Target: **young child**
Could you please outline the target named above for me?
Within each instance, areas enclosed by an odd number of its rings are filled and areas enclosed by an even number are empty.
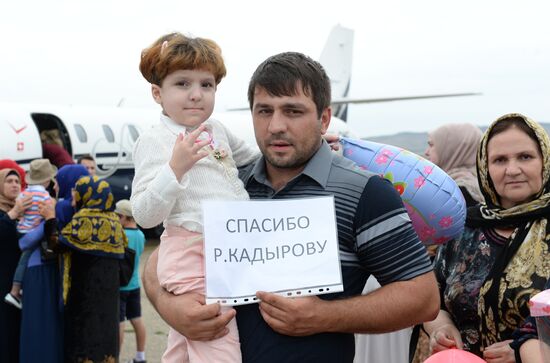
[[[38,227],[43,220],[39,213],[39,207],[40,203],[50,200],[50,195],[46,189],[51,183],[57,172],[57,168],[51,164],[48,159],[36,159],[31,162],[29,172],[26,176],[27,188],[20,194],[19,198],[23,198],[28,196],[32,196],[32,203],[30,207],[26,209],[22,217],[18,222],[17,229],[20,234],[25,234]],[[32,251],[25,249],[22,253],[14,275],[12,287],[9,293],[5,296],[4,300],[18,308],[22,309],[21,296],[21,287],[25,271]]]
[[[115,213],[119,214],[120,222],[128,239],[128,247],[135,251],[135,260],[134,269],[131,280],[127,285],[120,288],[120,347],[122,347],[124,336],[124,323],[127,318],[133,327],[136,335],[136,344],[137,350],[136,355],[132,362],[135,363],[146,363],[145,351],[146,331],[141,315],[140,290],[139,268],[140,256],[144,250],[145,238],[144,234],[137,226],[132,214],[130,200],[124,199],[116,203]]]
[[[153,98],[162,108],[160,123],[140,136],[134,148],[135,177],[133,182],[131,199],[134,217],[140,226],[150,228],[164,222],[165,231],[161,237],[157,274],[162,287],[175,294],[198,292],[204,294],[205,288],[204,280],[201,200],[248,200],[248,195],[238,176],[237,167],[254,161],[259,155],[257,151],[238,139],[220,122],[210,117],[213,112],[216,88],[226,73],[220,49],[216,43],[208,39],[187,37],[176,32],[162,37],[142,52],[140,72],[151,85]],[[236,323],[234,319],[229,325],[230,333],[223,338],[213,341],[190,341],[171,328],[162,362],[242,362]]]

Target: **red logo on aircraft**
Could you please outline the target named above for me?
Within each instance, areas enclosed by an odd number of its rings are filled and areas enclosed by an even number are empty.
[[[12,129],[13,129],[16,134],[19,134],[20,133],[27,128],[27,125],[24,126],[18,129],[14,127],[14,126],[10,124],[12,123],[8,123]]]
[[[17,151],[23,151],[24,149],[24,143],[22,142],[18,142],[17,145]]]

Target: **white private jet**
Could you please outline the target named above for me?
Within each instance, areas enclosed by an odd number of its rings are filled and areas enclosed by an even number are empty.
[[[13,159],[26,170],[32,160],[43,157],[41,134],[46,130],[56,129],[63,146],[75,160],[86,154],[91,154],[96,160],[98,167],[98,175],[107,178],[111,185],[116,199],[129,198],[134,169],[132,158],[133,145],[139,136],[159,120],[159,108],[135,109],[120,107],[89,107],[15,104],[0,104],[0,159]],[[329,131],[343,136],[358,137],[345,122],[348,103],[367,103],[417,99],[474,95],[474,93],[463,93],[368,99],[355,99],[347,98],[351,77],[351,72],[353,41],[353,30],[336,25],[331,32],[320,58],[331,80],[333,99],[332,103],[333,113]],[[252,145],[256,145],[252,125],[250,112],[243,109],[234,109],[227,112],[212,115],[230,126],[234,133]]]

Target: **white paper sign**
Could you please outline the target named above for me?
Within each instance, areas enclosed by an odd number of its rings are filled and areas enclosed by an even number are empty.
[[[333,196],[315,198],[282,200],[224,201],[206,201],[202,203],[203,209],[205,249],[206,303],[219,302],[224,305],[237,305],[257,302],[256,291],[267,291],[277,293],[283,296],[293,297],[338,292],[343,291]]]

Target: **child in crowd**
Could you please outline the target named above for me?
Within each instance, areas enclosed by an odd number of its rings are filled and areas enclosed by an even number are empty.
[[[30,172],[26,175],[27,187],[20,195],[19,198],[23,198],[28,196],[32,196],[32,203],[30,207],[26,209],[22,217],[18,222],[17,229],[20,234],[26,234],[30,231],[39,226],[43,219],[39,213],[39,207],[40,203],[50,200],[50,195],[46,189],[54,179],[57,172],[57,168],[51,164],[48,159],[35,159],[30,164]],[[32,251],[30,250],[24,250],[21,256],[14,275],[12,287],[9,293],[4,298],[5,302],[11,304],[20,309],[22,308],[21,295],[21,287],[26,268]]]
[[[220,121],[210,118],[214,108],[216,89],[226,71],[219,46],[212,40],[188,37],[178,33],[172,33],[162,37],[142,52],[140,70],[145,79],[151,84],[153,98],[162,108],[160,122],[137,140],[134,150],[135,176],[132,188],[132,205],[134,218],[141,227],[150,228],[164,222],[165,231],[161,237],[157,274],[162,287],[175,294],[182,294],[188,292],[205,293],[203,258],[201,200],[245,200],[249,198],[243,184],[238,177],[237,167],[251,163],[260,155],[257,151],[237,138]],[[188,340],[172,328],[162,362],[238,362],[242,361],[236,323],[234,318],[229,325],[230,333],[221,339],[205,342]]]
[[[136,343],[137,351],[132,363],[146,363],[145,350],[146,330],[141,315],[140,290],[139,268],[140,256],[144,250],[145,238],[144,234],[137,226],[132,214],[130,200],[124,199],[116,203],[115,213],[119,214],[120,222],[128,239],[128,248],[135,250],[135,259],[134,270],[130,281],[127,285],[120,288],[120,346],[122,347],[124,336],[124,323],[127,318],[133,327],[136,335]]]

